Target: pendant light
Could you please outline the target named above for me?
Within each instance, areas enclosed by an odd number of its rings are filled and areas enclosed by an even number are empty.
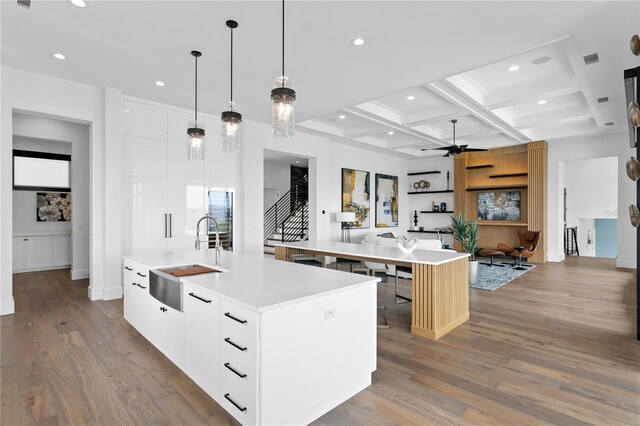
[[[226,23],[230,30],[230,53],[230,101],[226,104],[225,109],[221,115],[221,150],[229,152],[238,152],[239,150],[242,134],[242,115],[239,113],[237,104],[233,103],[233,30],[238,27],[238,22],[229,19]]]
[[[284,0],[282,2],[282,73],[280,77],[276,78],[271,94],[272,106],[272,132],[273,136],[282,137],[293,137],[295,130],[295,106],[296,94],[293,88],[293,81],[285,76],[284,65],[285,27],[285,17]]]
[[[201,56],[201,52],[197,51],[192,51],[191,53],[195,59],[195,114],[194,121],[192,122],[187,130],[188,138],[188,159],[191,161],[204,161],[204,142],[205,130],[197,125],[198,113],[197,108],[198,104],[197,89],[197,59]]]

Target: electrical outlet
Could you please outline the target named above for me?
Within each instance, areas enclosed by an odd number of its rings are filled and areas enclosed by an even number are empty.
[[[335,318],[336,314],[335,308],[331,308],[324,311],[324,318],[325,320],[329,320]]]

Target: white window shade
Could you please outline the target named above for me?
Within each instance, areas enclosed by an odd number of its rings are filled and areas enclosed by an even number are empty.
[[[39,190],[50,190],[54,189],[65,190],[69,190],[70,186],[70,157],[68,156],[58,156],[63,158],[38,158],[34,156],[23,156],[19,154],[14,154],[14,189]],[[64,158],[69,157],[69,159]]]

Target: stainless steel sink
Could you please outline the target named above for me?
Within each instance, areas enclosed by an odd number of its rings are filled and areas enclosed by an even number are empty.
[[[183,311],[183,307],[182,286],[180,278],[184,276],[191,276],[209,273],[218,273],[222,271],[196,264],[151,270],[149,274],[149,290],[151,295],[162,303],[179,311]]]

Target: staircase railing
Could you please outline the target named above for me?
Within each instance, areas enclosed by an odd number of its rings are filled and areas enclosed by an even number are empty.
[[[281,224],[285,220],[291,215],[292,211],[291,194],[291,189],[275,202],[264,214],[264,232],[263,239],[266,240],[270,235],[274,233]]]
[[[281,225],[281,241],[286,242],[300,240],[304,240],[306,236],[304,232],[308,229],[309,219],[309,214],[308,203],[305,203],[293,213],[288,220],[284,221]]]

